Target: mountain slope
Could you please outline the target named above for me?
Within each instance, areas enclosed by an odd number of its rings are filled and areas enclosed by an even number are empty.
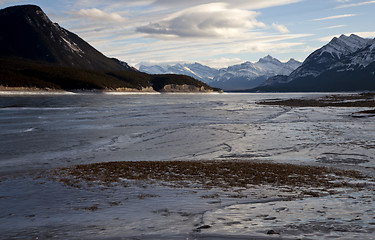
[[[75,34],[68,31],[55,23],[52,23],[45,13],[37,6],[29,5],[18,6],[10,7],[0,10],[0,56],[14,56],[27,59],[57,64],[61,66],[100,70],[129,70],[129,68],[112,59],[106,57]]]
[[[352,91],[375,90],[375,78],[374,74],[375,56],[375,40],[368,39],[364,39],[353,34],[349,36],[342,35],[338,38],[334,38],[326,45],[310,54],[303,64],[288,76],[277,76],[269,79],[261,86],[255,89],[261,91]]]
[[[174,85],[173,91],[184,89],[175,85],[190,85],[196,87],[197,91],[212,91],[212,88],[197,80],[178,75],[168,76],[155,76],[139,72],[126,63],[114,58],[109,58],[105,56],[75,34],[50,21],[46,14],[38,6],[30,5],[24,5],[5,8],[0,11],[0,87],[8,87],[47,88],[71,90],[75,89],[128,90],[151,91],[165,89],[163,83]],[[168,81],[160,81],[164,78],[168,78]],[[191,87],[190,91],[195,89]]]

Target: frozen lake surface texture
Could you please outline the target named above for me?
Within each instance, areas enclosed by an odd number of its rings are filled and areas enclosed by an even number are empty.
[[[343,189],[334,195],[286,200],[280,197],[279,189],[266,186],[259,186],[243,190],[240,197],[233,197],[233,192],[221,189],[187,188],[176,188],[157,183],[153,184],[133,182],[127,187],[97,187],[77,188],[52,180],[41,173],[54,169],[73,165],[115,161],[216,160],[273,161],[281,163],[327,166],[360,171],[373,177],[375,164],[375,118],[353,118],[351,114],[367,108],[320,107],[290,107],[257,105],[257,101],[268,99],[282,99],[302,97],[314,98],[325,94],[111,94],[87,93],[73,94],[54,93],[14,94],[2,92],[0,98],[0,239],[355,239],[375,239],[375,199],[372,184],[361,190]]]

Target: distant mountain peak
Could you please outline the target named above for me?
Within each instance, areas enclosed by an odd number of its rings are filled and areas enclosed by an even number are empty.
[[[268,53],[268,55],[260,59],[266,60],[270,60],[275,59],[270,55]]]
[[[263,61],[264,62],[268,62],[277,60],[278,61],[277,59],[272,57],[271,55],[268,55],[264,57],[259,59],[258,62],[262,62]]]
[[[264,57],[259,59],[257,63],[255,64],[270,64],[277,65],[281,65],[284,63],[282,63],[277,59],[271,56],[272,55],[268,55]]]
[[[362,38],[354,34],[352,34],[349,36],[342,34],[339,38],[335,37],[326,45],[323,48],[324,51],[336,54],[336,56],[340,58],[341,56],[349,53],[353,53],[359,49],[364,47],[368,44],[370,40],[368,39]]]
[[[293,58],[290,58],[287,63],[300,63],[300,64],[302,63],[298,61]]]

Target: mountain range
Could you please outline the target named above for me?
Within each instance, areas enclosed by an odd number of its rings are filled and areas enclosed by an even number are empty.
[[[375,39],[367,39],[351,34],[350,36],[342,35],[339,38],[335,37],[328,43],[308,56],[301,66],[295,70],[289,75],[280,75],[269,78],[266,82],[251,91],[367,91],[375,91]]]
[[[184,64],[170,65],[162,67],[157,65],[147,67],[142,65],[139,70],[151,73],[158,70],[158,73],[175,72],[192,76],[201,80],[213,86],[221,88],[225,90],[236,90],[254,92],[267,92],[271,91],[278,92],[292,92],[301,91],[305,92],[320,91],[375,91],[375,39],[370,39],[362,38],[352,33],[350,36],[342,35],[339,37],[334,37],[329,43],[318,49],[309,55],[302,64],[292,58],[287,63],[282,63],[278,60],[268,55],[255,63],[248,62],[220,69],[213,69],[198,63],[192,64]]]
[[[167,73],[182,74],[196,78],[212,86],[226,90],[240,90],[253,88],[261,85],[269,78],[276,75],[285,74],[283,75],[289,74],[302,64],[302,63],[292,59],[285,63],[280,62],[279,60],[269,55],[258,60],[258,62],[254,63],[248,61],[241,64],[230,66],[226,68],[217,69],[197,63],[190,64],[188,63],[182,63],[171,65],[153,65],[149,66],[145,65],[140,65],[139,70],[151,74],[165,74]]]
[[[284,63],[268,55],[255,63],[248,62],[219,69],[211,68],[198,63],[188,64],[141,66],[139,71],[121,60],[107,57],[101,53],[75,34],[52,22],[39,6],[32,5],[11,6],[0,11],[0,88],[24,87],[29,88],[45,88],[70,90],[79,89],[88,89],[126,91],[198,91],[202,92],[218,90],[211,87],[209,85],[227,90],[232,90],[265,92],[274,91],[280,92],[303,91],[375,91],[375,39],[365,39],[353,34],[349,36],[343,35],[334,38],[327,44],[310,54],[302,64],[294,59]]]
[[[213,89],[206,84],[193,78],[182,75],[151,75],[140,72],[123,61],[105,56],[77,35],[52,22],[39,6],[32,5],[23,5],[10,7],[0,10],[0,87],[7,87],[47,88],[68,90],[77,89],[119,90],[152,91],[212,91]]]

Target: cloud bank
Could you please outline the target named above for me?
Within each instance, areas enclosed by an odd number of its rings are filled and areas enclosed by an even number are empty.
[[[41,7],[50,15],[52,20],[60,23],[60,25],[76,33],[105,54],[112,57],[116,57],[133,64],[143,61],[206,61],[213,65],[228,64],[232,62],[257,59],[267,54],[271,54],[278,58],[285,59],[292,57],[303,59],[310,50],[320,47],[322,43],[317,39],[336,34],[359,32],[364,32],[372,30],[371,26],[373,15],[370,9],[375,0],[341,0],[321,1],[317,4],[310,1],[296,0],[193,0],[186,1],[176,0],[65,0],[48,1],[44,0],[34,0],[38,2],[42,2]],[[0,4],[9,1],[20,3],[27,0],[0,0]]]
[[[334,19],[344,18],[356,16],[356,14],[344,14],[342,15],[338,15],[321,18],[311,20],[313,21],[322,21]]]
[[[244,9],[259,9],[271,7],[276,6],[285,5],[302,1],[303,0],[223,0],[219,1],[215,0],[191,0],[187,1],[165,0],[154,0],[152,4],[162,6],[168,6],[185,7],[201,5],[206,4],[218,3],[219,2],[227,4],[231,7],[234,7]]]
[[[96,8],[91,8],[93,9],[82,9],[78,11],[70,13],[75,16],[85,18],[92,21],[99,22],[116,22],[114,23],[124,22],[126,19],[119,14],[117,13],[108,13],[103,11]]]
[[[375,0],[371,0],[373,1],[361,1],[357,3],[349,3],[338,6],[337,8],[349,8],[362,6],[371,4],[375,4]],[[346,1],[344,2],[348,2],[350,1]]]
[[[281,33],[288,33],[290,32],[288,28],[285,26],[281,24],[279,24],[273,23],[272,26],[274,29]]]
[[[244,10],[235,8],[231,8],[228,4],[222,3],[211,3],[197,6],[180,11],[158,22],[150,23],[149,24],[135,29],[139,32],[148,34],[155,37],[186,38],[201,38],[222,37],[227,38],[239,36],[247,31],[257,28],[264,28],[265,24],[257,20],[258,13],[253,11]]]

